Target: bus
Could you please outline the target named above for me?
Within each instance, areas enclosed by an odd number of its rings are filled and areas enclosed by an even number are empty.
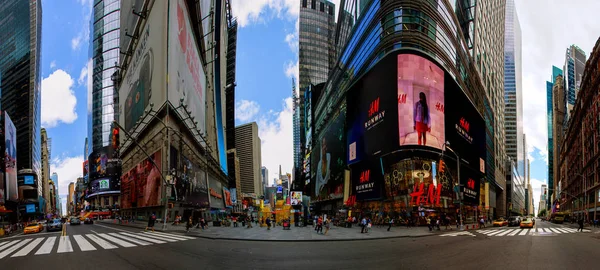
[[[562,224],[564,222],[566,214],[562,212],[555,212],[557,213],[552,213],[550,217],[550,221],[557,224]]]

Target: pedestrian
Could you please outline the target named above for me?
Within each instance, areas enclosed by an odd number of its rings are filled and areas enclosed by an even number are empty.
[[[237,221],[237,217],[233,216],[235,217],[232,217],[233,226],[236,227],[238,227]]]
[[[441,220],[439,216],[436,220],[436,226],[438,231],[440,230]]]
[[[146,232],[149,228],[154,232],[155,231],[154,229],[154,225],[156,220],[156,216],[154,212],[153,212],[151,216],[149,218],[147,226],[145,229]]]
[[[249,218],[248,217],[246,221],[247,225],[247,228],[253,228],[252,224],[251,223],[251,219]]]
[[[186,233],[189,232],[190,229],[193,225],[193,221],[191,215],[188,219],[188,220],[186,224]]]
[[[363,217],[361,221],[361,233],[364,233],[367,225],[367,221],[365,217]]]
[[[485,221],[483,217],[480,219],[480,224],[484,229],[485,227]]]
[[[271,221],[270,217],[267,217],[266,220],[266,224],[269,231],[271,226]]]
[[[429,231],[432,231],[432,225],[430,217],[427,217],[426,220],[426,222],[428,226]]]
[[[394,222],[394,218],[390,218],[389,220],[389,224],[387,225],[389,225],[387,231],[391,231],[390,230]]]
[[[579,227],[577,231],[579,232],[580,230],[582,233],[583,229],[584,222],[583,218],[580,218],[578,222],[579,226]]]
[[[324,221],[325,227],[326,229],[324,235],[328,235],[327,234],[329,230],[331,225],[331,221],[330,220],[326,218]]]
[[[318,217],[320,216],[314,216],[313,220],[313,222],[314,220],[313,225],[315,229],[316,232],[317,230],[317,225]]]
[[[322,235],[323,231],[323,217],[321,216],[319,216],[317,220],[317,233],[321,233]]]

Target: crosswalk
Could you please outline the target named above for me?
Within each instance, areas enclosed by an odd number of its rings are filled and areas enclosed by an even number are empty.
[[[550,228],[532,228],[528,229],[514,228],[507,228],[503,227],[499,228],[482,229],[475,231],[473,231],[490,237],[515,237],[531,235],[556,235],[576,233],[578,232],[577,229],[573,228],[554,227]],[[462,232],[457,232],[441,234],[440,236],[451,236],[449,237],[458,236],[477,236],[474,233],[466,231],[460,231]],[[583,232],[590,232],[590,229],[584,229]]]
[[[0,242],[0,260],[6,258],[50,254],[54,252],[58,254],[63,253],[82,252],[123,248],[129,248],[139,246],[144,246],[190,240],[195,238],[187,236],[158,232],[144,232],[138,233],[122,232],[116,233],[105,233],[87,234],[67,236],[56,236],[22,239],[9,240]]]

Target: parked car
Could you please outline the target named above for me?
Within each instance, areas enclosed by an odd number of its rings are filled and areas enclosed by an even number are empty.
[[[71,218],[70,221],[70,225],[81,225],[81,221],[77,218]]]
[[[38,223],[31,223],[25,227],[24,230],[24,234],[37,233],[42,231],[43,229],[43,225]]]
[[[63,225],[60,219],[54,219],[50,221],[49,221],[46,226],[46,230],[49,232],[54,231],[61,231],[62,229],[62,225]]]
[[[501,226],[506,226],[508,225],[508,221],[503,218],[499,218],[495,220],[494,219],[493,225],[494,227],[498,226],[503,227]]]
[[[93,224],[93,220],[89,218],[85,218],[84,223],[85,224]]]

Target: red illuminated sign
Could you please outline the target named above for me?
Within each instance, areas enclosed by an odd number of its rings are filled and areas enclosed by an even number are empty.
[[[468,182],[467,183],[467,187],[470,189],[474,190],[475,188],[475,182],[474,180],[469,178]]]
[[[348,206],[352,206],[354,205],[356,201],[356,196],[354,195],[353,195],[349,196],[349,197],[345,203]]]
[[[363,171],[360,176],[360,183],[364,183],[369,182],[370,178],[370,170],[365,170],[367,171]]]
[[[407,100],[407,94],[399,94],[398,97],[398,104],[405,104]]]
[[[435,109],[443,113],[444,111],[444,104],[443,104],[439,102],[437,102],[435,107],[437,108]]]
[[[368,113],[369,117],[371,117],[376,113],[379,111],[379,103],[380,99],[378,96],[378,98],[371,102],[370,107]]]
[[[470,126],[470,124],[463,116],[460,120],[460,126],[467,132],[469,132]]]
[[[437,187],[433,184],[429,184],[427,195],[424,191],[424,182],[419,185],[414,185],[414,192],[410,193],[411,199],[411,204],[414,205],[427,204],[436,205],[434,206],[440,205],[440,199],[442,187],[440,186]]]

